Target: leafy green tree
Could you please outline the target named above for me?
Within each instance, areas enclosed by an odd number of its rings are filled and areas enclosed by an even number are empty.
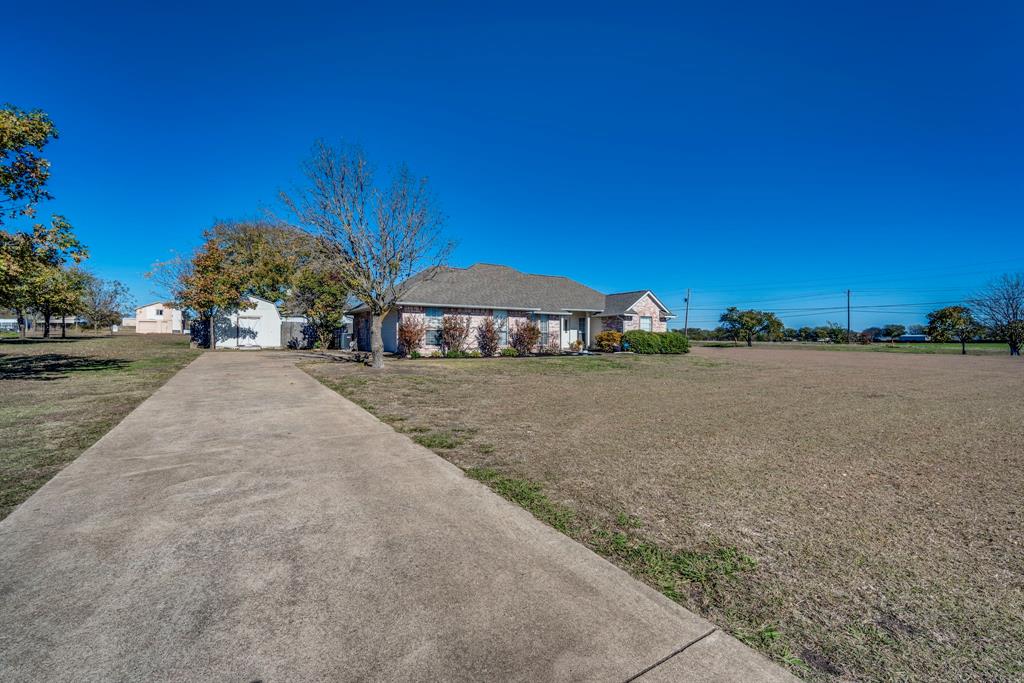
[[[906,334],[906,329],[904,325],[900,324],[888,324],[883,327],[883,336],[889,337],[891,342],[894,342],[897,338]]]
[[[216,347],[216,320],[218,316],[255,307],[246,296],[246,273],[244,269],[232,263],[228,255],[219,245],[215,239],[208,239],[192,258],[190,268],[182,274],[174,295],[174,301],[181,308],[194,311],[207,326],[209,348],[213,351]]]
[[[85,287],[85,278],[81,271],[58,265],[45,265],[35,269],[30,290],[30,308],[44,318],[43,337],[50,337],[51,320],[55,316],[61,317],[61,337],[66,336],[66,324],[63,318],[77,313],[82,304]]]
[[[287,306],[293,312],[306,316],[316,335],[317,347],[326,349],[330,347],[336,329],[340,327],[349,293],[345,277],[340,273],[330,268],[327,262],[317,260],[310,263],[300,269],[294,276],[292,286],[288,293]]]
[[[11,105],[4,105],[0,110],[0,226],[6,218],[21,216],[34,217],[36,204],[51,197],[45,189],[50,173],[50,163],[40,155],[47,144],[58,137],[56,128],[46,113],[39,110],[25,111]]]
[[[720,317],[720,323],[734,341],[739,338],[744,339],[750,347],[756,335],[763,334],[772,339],[777,338],[783,329],[782,323],[774,313],[750,309],[741,311],[735,307],[729,307]]]
[[[83,273],[84,291],[81,303],[80,313],[92,326],[95,332],[101,326],[106,327],[120,323],[123,313],[134,308],[135,303],[127,287],[121,282],[114,280],[105,280],[89,273]]]
[[[817,336],[814,328],[809,326],[805,326],[798,329],[797,336],[801,341],[808,342],[817,340]]]
[[[284,301],[288,296],[298,272],[316,256],[315,241],[307,233],[294,227],[263,220],[219,221],[203,235],[205,239],[214,241],[225,254],[231,268],[243,273],[246,281],[244,288],[247,294],[275,302]]]
[[[966,355],[966,343],[971,340],[979,333],[981,326],[974,318],[971,310],[965,306],[948,306],[931,312],[927,315],[928,321],[926,332],[934,341],[947,342],[955,340],[961,343],[962,355]]]
[[[25,314],[27,310],[36,306],[38,298],[35,290],[54,276],[48,269],[61,268],[70,263],[78,264],[87,257],[88,252],[75,235],[69,223],[62,216],[55,215],[49,225],[35,224],[30,231],[0,231],[0,307],[15,309],[18,318],[21,337],[26,335]]]
[[[825,336],[832,344],[844,344],[848,342],[848,338],[846,328],[839,323],[831,321],[830,320],[825,328]]]

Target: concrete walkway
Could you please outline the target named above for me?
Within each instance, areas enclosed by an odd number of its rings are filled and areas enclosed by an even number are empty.
[[[545,680],[624,681],[647,671],[639,680],[790,680],[783,670],[474,481],[295,368],[292,353],[217,352],[199,357],[0,524],[0,680],[150,681]]]

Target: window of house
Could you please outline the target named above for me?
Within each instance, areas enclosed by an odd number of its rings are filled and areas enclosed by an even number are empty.
[[[443,314],[443,310],[439,308],[426,308],[426,328],[425,343],[428,345],[440,346],[441,342],[441,333]]]
[[[493,315],[498,331],[498,340],[499,346],[508,346],[508,312],[504,310],[494,310]]]
[[[640,330],[649,332],[652,331],[652,316],[640,316]]]
[[[156,309],[155,311],[155,315],[158,317],[162,317],[163,315],[163,309]]]
[[[541,348],[547,347],[549,343],[549,327],[548,322],[549,318],[547,314],[540,314],[538,324],[541,332],[539,344]]]

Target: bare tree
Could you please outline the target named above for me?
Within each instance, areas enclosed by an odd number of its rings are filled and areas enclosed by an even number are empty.
[[[968,301],[974,307],[983,323],[989,327],[998,338],[1008,343],[1011,355],[1020,355],[1020,349],[1024,342],[1024,275],[1019,273],[1014,275],[1005,275],[989,284],[984,290]]]
[[[360,148],[345,146],[334,148],[320,141],[315,145],[312,158],[304,164],[305,187],[281,193],[281,199],[300,227],[316,237],[326,257],[343,277],[351,293],[366,305],[372,318],[372,367],[383,368],[382,320],[393,310],[403,282],[418,271],[426,271],[426,278],[446,261],[453,245],[441,237],[444,218],[436,207],[425,178],[415,178],[405,166],[400,167],[383,187],[375,183],[373,171]]]

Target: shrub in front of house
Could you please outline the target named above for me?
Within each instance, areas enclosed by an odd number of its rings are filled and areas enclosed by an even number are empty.
[[[445,315],[442,320],[441,331],[441,349],[444,354],[447,355],[454,351],[460,353],[464,352],[470,332],[470,326],[471,324],[469,316],[451,315]]]
[[[623,348],[639,354],[676,354],[687,353],[689,349],[688,341],[683,335],[673,332],[656,333],[638,330],[631,330],[622,335]]]
[[[403,316],[402,320],[398,326],[398,351],[400,356],[405,356],[418,357],[420,348],[424,339],[426,328],[425,323],[422,319]]]
[[[508,347],[501,350],[500,353],[501,356],[510,357],[514,357],[519,355],[515,348]]]
[[[621,349],[622,337],[622,333],[614,330],[607,330],[596,335],[595,340],[599,350],[606,352],[614,352]]]
[[[500,338],[498,325],[493,317],[485,317],[476,329],[476,341],[481,356],[488,357],[494,356],[498,351]]]
[[[509,342],[511,347],[516,350],[517,355],[524,356],[529,354],[531,350],[538,344],[541,334],[539,326],[534,321],[519,322],[509,333]]]

